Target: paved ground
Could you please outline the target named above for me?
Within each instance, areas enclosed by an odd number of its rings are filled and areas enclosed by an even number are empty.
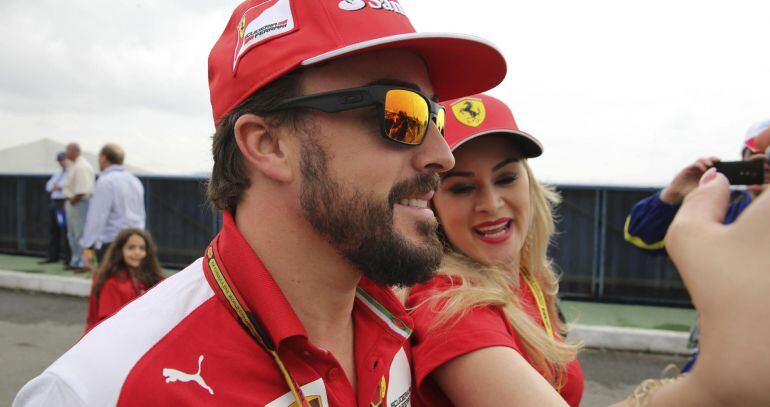
[[[13,291],[0,289],[0,405],[9,405],[15,394],[24,383],[39,373],[72,345],[82,333],[86,311],[86,299],[80,298]],[[662,369],[670,362],[682,363],[683,358],[673,356],[591,350],[583,353],[580,358],[587,381],[582,406],[603,406],[624,398],[645,378],[658,377]]]
[[[86,299],[80,298],[0,290],[0,406],[10,405],[15,394],[24,383],[37,375],[70,347],[82,335],[87,307]]]
[[[632,393],[639,383],[648,378],[660,378],[662,372],[669,364],[673,363],[680,366],[686,361],[686,357],[667,355],[595,350],[587,350],[580,355],[581,366],[586,379],[584,393],[581,406],[606,406],[622,400]]]

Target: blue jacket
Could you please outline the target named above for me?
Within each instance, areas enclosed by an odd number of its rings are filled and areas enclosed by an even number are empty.
[[[624,234],[625,240],[653,255],[660,255],[665,253],[665,235],[680,205],[672,205],[662,202],[660,198],[660,191],[636,203],[625,221]],[[729,224],[735,221],[742,212],[752,201],[750,194],[746,191],[734,191],[731,196],[731,201],[723,223]]]

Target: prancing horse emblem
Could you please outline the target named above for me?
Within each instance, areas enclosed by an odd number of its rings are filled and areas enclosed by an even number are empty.
[[[175,382],[175,381],[184,382],[193,381],[205,389],[212,395],[214,394],[213,389],[207,385],[201,375],[201,366],[204,356],[200,355],[198,359],[198,371],[193,374],[187,373],[171,368],[164,368],[162,372],[166,379],[166,383]]]
[[[477,98],[464,98],[454,102],[451,106],[451,110],[457,120],[465,125],[472,127],[477,127],[483,123],[485,119],[486,113],[485,107],[482,100]]]

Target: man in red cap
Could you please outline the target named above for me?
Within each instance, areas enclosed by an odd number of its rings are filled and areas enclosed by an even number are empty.
[[[429,278],[441,259],[442,249],[435,234],[436,222],[428,204],[438,181],[437,173],[452,168],[453,159],[441,133],[445,111],[435,102],[480,92],[497,85],[505,75],[505,62],[497,49],[480,39],[460,35],[415,33],[397,1],[329,0],[246,1],[236,9],[209,57],[209,80],[216,131],[213,142],[214,166],[208,192],[211,203],[223,212],[223,228],[200,259],[103,322],[17,395],[15,405],[246,405],[295,406],[409,405],[411,384],[409,338],[412,322],[387,285],[407,285]]]

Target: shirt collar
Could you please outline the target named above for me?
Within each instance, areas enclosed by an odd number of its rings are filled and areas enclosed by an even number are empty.
[[[402,341],[408,339],[412,333],[413,325],[412,319],[406,311],[402,303],[389,288],[380,285],[364,277],[360,281],[356,294],[357,300],[373,313],[380,321],[385,329]]]
[[[232,214],[225,210],[222,217],[223,223],[217,247],[219,258],[246,305],[261,323],[276,346],[287,338],[295,336],[308,337],[304,327],[273,277],[237,228]],[[385,330],[401,341],[405,340],[410,336],[413,324],[402,304],[390,289],[362,277],[356,295],[356,301],[367,309]],[[217,287],[213,286],[215,292],[219,292]]]
[[[299,319],[279,287],[269,272],[237,228],[231,212],[225,211],[222,216],[223,225],[219,235],[219,240],[217,248],[222,263],[228,274],[247,306],[266,330],[276,346],[285,339],[297,335],[307,337],[307,334]],[[215,292],[220,291],[214,285]]]
[[[102,175],[110,172],[123,171],[124,171],[124,169],[122,165],[112,164],[101,172]]]

